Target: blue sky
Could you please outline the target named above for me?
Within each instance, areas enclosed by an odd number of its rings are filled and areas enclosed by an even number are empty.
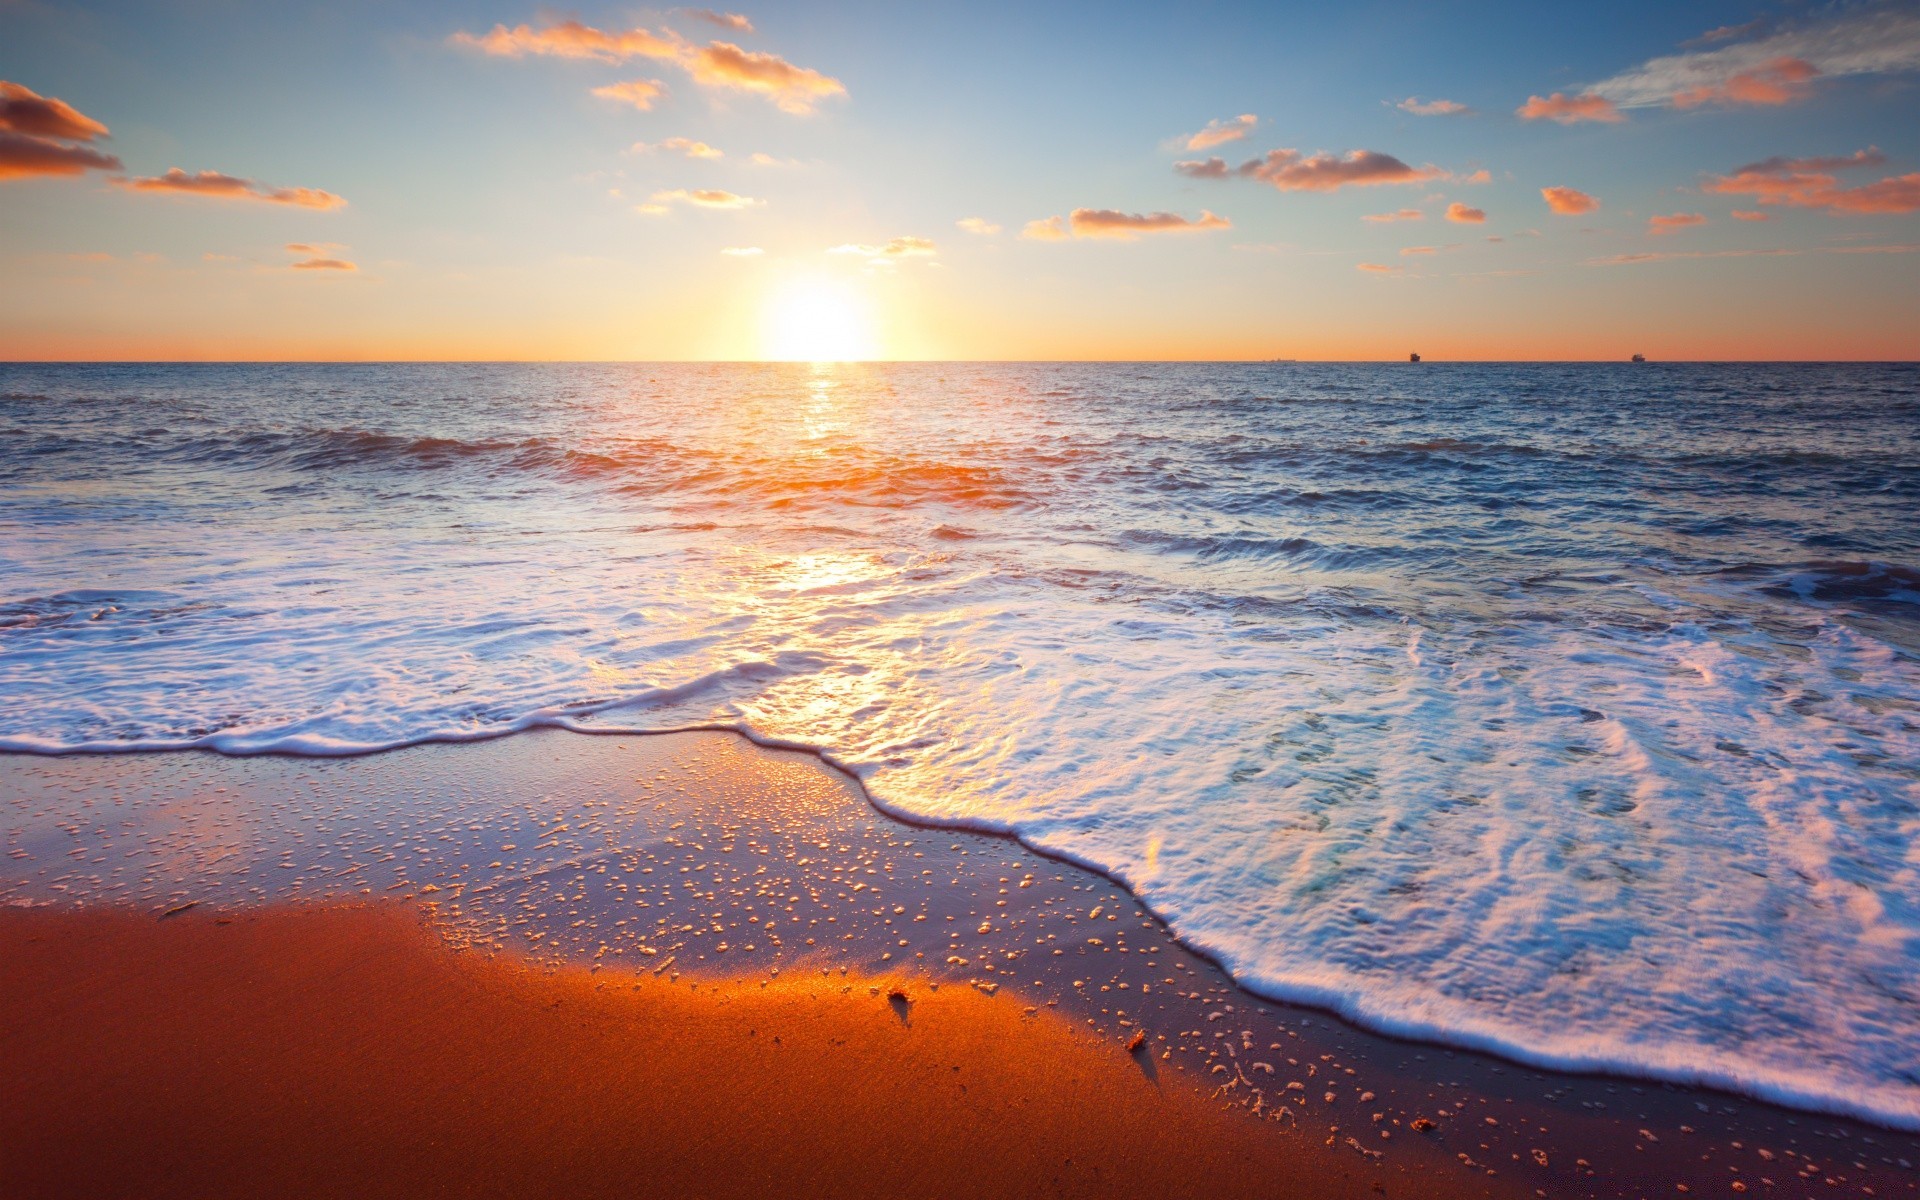
[[[1918,261],[1920,162],[1920,11],[1909,5],[1000,5],[764,4],[742,11],[751,33],[678,9],[509,5],[0,4],[0,78],[110,128],[70,144],[113,155],[121,168],[0,177],[0,254],[15,285],[0,300],[5,357],[369,357],[748,358],[819,343],[882,357],[1398,357],[1415,347],[1432,357],[1915,357]],[[781,94],[701,81],[690,55],[720,41],[838,83],[794,108]],[[676,57],[488,53],[489,31],[527,26],[530,46],[566,19],[611,37],[636,28],[674,41]],[[1390,158],[1407,179],[1301,188],[1289,172],[1234,173],[1272,151]],[[244,194],[128,186],[175,168],[255,182]],[[1558,93],[1566,103],[1591,95],[1603,120],[1524,119],[1517,110]],[[1218,219],[1205,229],[1103,225],[1074,211]],[[1187,137],[1245,113],[1257,118],[1245,138],[1193,151]],[[632,79],[664,87],[646,110],[593,91]],[[345,202],[327,209],[259,197],[289,187],[321,190]],[[1583,192],[1597,208],[1559,214],[1542,197],[1546,187]],[[1228,178],[1194,178],[1174,168],[1221,155]],[[1421,116],[1397,106],[1413,96],[1467,111]],[[721,156],[690,158],[668,140],[705,143]],[[1066,238],[1022,236],[1053,217]],[[1736,167],[1796,161],[1741,178]],[[1454,203],[1486,219],[1448,221]]]

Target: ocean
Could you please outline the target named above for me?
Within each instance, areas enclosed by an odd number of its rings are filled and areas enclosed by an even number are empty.
[[[913,820],[997,830],[1115,877],[1251,990],[1330,1008],[1365,1026],[1554,1066],[1708,1084],[1920,1129],[1920,367],[1905,365],[1324,365],[1274,364],[530,365],[0,365],[0,749],[39,754],[190,747],[331,756],[557,724],[596,729],[736,728],[765,743],[811,747],[859,777],[876,805]]]

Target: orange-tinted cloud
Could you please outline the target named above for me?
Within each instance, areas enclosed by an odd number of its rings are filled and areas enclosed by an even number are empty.
[[[764,201],[720,189],[674,189],[660,191],[653,194],[648,205],[640,206],[640,210],[650,215],[658,215],[667,211],[667,206],[676,202],[703,208],[719,210],[738,210],[761,205]]]
[[[328,271],[358,271],[357,264],[337,256],[337,252],[346,248],[336,243],[309,244],[305,243],[288,243],[285,248],[289,253],[305,256],[302,260],[290,264],[290,269]]]
[[[685,15],[701,20],[736,33],[751,34],[755,31],[751,20],[742,14],[701,9],[681,9]]]
[[[606,85],[592,89],[593,96],[629,104],[642,111],[650,111],[654,101],[666,92],[664,85],[658,80],[636,80]]]
[[[1420,220],[1424,218],[1424,213],[1418,209],[1407,208],[1388,213],[1362,215],[1361,219],[1366,222],[1375,223],[1387,223],[1405,221]]]
[[[1804,97],[1809,91],[1808,85],[1820,72],[1804,59],[1780,57],[1751,70],[1737,73],[1718,83],[1699,86],[1677,92],[1671,100],[1674,107],[1684,109],[1710,104],[1768,106],[1784,105]]]
[[[1487,169],[1481,168],[1465,176],[1457,177],[1457,181],[1464,184],[1475,185],[1490,184],[1492,180],[1490,173]]]
[[[1458,223],[1485,223],[1486,217],[1484,210],[1470,207],[1460,202],[1453,202],[1448,207],[1445,214],[1447,220]]]
[[[731,88],[765,95],[784,111],[799,114],[811,112],[819,99],[846,94],[846,89],[840,81],[812,69],[798,67],[773,54],[747,51],[731,43],[715,42],[687,57],[684,64],[697,82],[707,86]]]
[[[1282,190],[1332,191],[1341,187],[1415,183],[1443,177],[1446,173],[1433,167],[1414,168],[1392,156],[1371,150],[1352,150],[1343,157],[1323,152],[1307,157],[1292,149],[1277,149],[1233,168],[1219,157],[1175,162],[1175,172],[1198,179],[1252,178]]]
[[[0,180],[41,176],[74,176],[90,169],[119,170],[122,164],[117,158],[82,145],[66,145],[47,139],[0,130]]]
[[[70,142],[84,142],[109,135],[107,127],[56,98],[42,96],[21,84],[0,80],[0,131]]]
[[[988,236],[998,234],[1003,229],[1000,225],[979,217],[967,217],[956,222],[956,226],[966,232],[977,235]]]
[[[276,187],[210,170],[190,174],[176,167],[157,177],[135,178],[118,182],[130,190],[164,192],[266,202],[325,210],[343,207],[347,203],[341,196],[322,190],[302,187]]]
[[[644,152],[656,149],[681,154],[688,158],[709,159],[724,157],[724,152],[703,142],[675,135],[654,144],[638,142],[631,148],[637,152]]]
[[[1770,215],[1764,212],[1755,210],[1736,210],[1730,211],[1730,216],[1734,219],[1747,222],[1764,222],[1772,219]]]
[[[1568,125],[1581,122],[1618,123],[1626,119],[1613,102],[1593,92],[1571,97],[1555,91],[1549,97],[1530,96],[1527,102],[1516,111],[1516,115],[1525,120],[1545,119]]]
[[[1649,218],[1648,233],[1655,235],[1670,234],[1687,228],[1706,224],[1708,220],[1703,214],[1691,213],[1675,213],[1666,215],[1655,215]]]
[[[525,24],[511,28],[497,23],[488,34],[477,36],[463,32],[454,33],[450,39],[453,44],[502,57],[547,56],[617,62],[636,57],[678,60],[688,48],[676,34],[657,35],[643,28],[610,32],[591,27],[577,20],[566,20],[537,30]]]
[[[1203,150],[1245,138],[1258,123],[1256,114],[1246,113],[1224,122],[1217,120],[1210,121],[1206,127],[1185,139],[1185,148],[1192,151]]]
[[[1296,150],[1283,149],[1269,152],[1264,159],[1244,165],[1241,172],[1281,190],[1332,191],[1342,187],[1416,183],[1440,177],[1446,174],[1434,167],[1415,168],[1390,155],[1370,150],[1353,150],[1344,156],[1322,153],[1303,158]]]
[[[1030,221],[1023,227],[1021,237],[1032,240],[1053,241],[1064,240],[1071,236],[1068,232],[1063,218],[1058,215]]]
[[[1743,166],[1724,176],[1710,177],[1701,185],[1703,191],[1718,194],[1752,196],[1760,204],[1825,209],[1831,212],[1869,215],[1910,213],[1920,209],[1920,173],[1888,178],[1872,184],[1842,188],[1834,171],[1870,167],[1886,161],[1877,149],[1869,148],[1848,156],[1795,158],[1776,157]]]
[[[1204,209],[1198,218],[1190,219],[1175,213],[1165,212],[1134,214],[1116,210],[1079,208],[1072,211],[1069,217],[1069,228],[1075,238],[1106,238],[1118,240],[1132,240],[1142,234],[1199,232],[1232,228],[1230,221]]]
[[[912,257],[932,257],[936,252],[935,243],[930,239],[914,236],[894,237],[883,245],[847,244],[834,247],[827,252],[835,254],[854,254],[873,260],[886,261]]]
[[[1599,207],[1599,201],[1590,195],[1569,187],[1554,186],[1541,189],[1541,194],[1552,212],[1558,215],[1579,215],[1591,212]]]
[[[1385,275],[1395,275],[1404,274],[1407,269],[1403,266],[1394,266],[1364,262],[1356,264],[1356,269],[1363,272]]]
[[[1446,99],[1438,99],[1422,103],[1415,97],[1409,97],[1396,105],[1397,108],[1417,116],[1438,116],[1464,114],[1471,111],[1466,105]]]
[[[1432,255],[1438,252],[1435,246],[1413,246],[1402,248],[1399,253],[1403,256],[1417,256]]]

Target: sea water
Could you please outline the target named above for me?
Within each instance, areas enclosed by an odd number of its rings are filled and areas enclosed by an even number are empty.
[[[1253,990],[1329,1007],[1373,1028],[1495,1051],[1532,1063],[1718,1084],[1781,1101],[1920,1128],[1920,367],[1897,365],[632,365],[0,365],[0,749],[41,753],[180,747],[335,755],[554,724],[646,730],[717,724],[825,752],[897,815],[998,830],[1113,875]]]

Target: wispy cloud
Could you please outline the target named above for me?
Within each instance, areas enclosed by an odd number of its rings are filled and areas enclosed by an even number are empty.
[[[980,217],[967,217],[957,221],[956,226],[963,231],[980,236],[991,236],[1001,232],[1002,226]]]
[[[1551,120],[1564,125],[1569,125],[1582,122],[1619,123],[1626,119],[1613,101],[1593,92],[1572,96],[1557,91],[1546,97],[1532,95],[1525,104],[1516,110],[1516,115],[1524,120]]]
[[[1726,175],[1710,177],[1701,184],[1704,193],[1751,196],[1762,206],[1774,205],[1821,209],[1836,213],[1869,215],[1910,213],[1920,209],[1920,173],[1891,177],[1866,185],[1842,187],[1835,171],[1880,166],[1886,158],[1874,147],[1850,155],[1801,158],[1776,157],[1743,166]]]
[[[635,210],[645,215],[664,215],[675,204],[683,204],[698,208],[735,211],[762,205],[765,201],[720,189],[672,189],[654,192],[646,204],[637,206]]]
[[[1367,273],[1382,275],[1404,275],[1407,269],[1405,266],[1379,264],[1367,262],[1356,263],[1356,270]]]
[[[656,150],[680,154],[688,158],[699,159],[717,159],[725,156],[722,151],[704,142],[680,136],[673,136],[656,143],[635,142],[632,148],[635,152],[646,152]]]
[[[1699,86],[1675,94],[1671,101],[1675,108],[1686,109],[1707,105],[1732,106],[1781,106],[1802,98],[1807,94],[1810,83],[1820,72],[1802,59],[1782,57],[1749,71],[1740,72],[1719,83]]]
[[[323,190],[304,187],[279,187],[211,170],[190,173],[175,167],[156,177],[134,178],[117,182],[128,190],[180,194],[271,203],[324,210],[336,209],[347,205],[342,197]]]
[[[571,19],[539,27],[498,25],[482,36],[459,31],[448,39],[454,45],[499,57],[547,56],[617,63],[641,57],[672,63],[687,71],[701,86],[749,92],[766,96],[784,111],[800,114],[811,112],[820,99],[846,94],[843,83],[818,71],[794,65],[776,54],[744,50],[735,44],[718,40],[699,47],[671,31],[654,32],[641,27],[608,32]],[[655,93],[642,97],[616,96],[647,107]],[[725,26],[729,14],[715,14]]]
[[[810,113],[819,99],[846,94],[846,89],[840,81],[812,69],[797,67],[775,54],[747,51],[731,43],[714,42],[692,55],[684,64],[696,82],[712,87],[728,88],[766,95],[783,111],[798,114]]]
[[[306,243],[288,243],[285,248],[289,253],[302,257],[290,265],[290,269],[308,271],[326,271],[351,272],[359,270],[356,264],[337,255],[347,247],[337,243],[310,244]]]
[[[1448,205],[1445,215],[1447,220],[1458,223],[1484,223],[1486,219],[1486,214],[1484,210],[1467,206],[1460,202],[1454,202]]]
[[[1770,214],[1755,210],[1743,210],[1735,209],[1730,212],[1730,216],[1734,219],[1746,222],[1765,222],[1772,219]]]
[[[1282,190],[1333,191],[1342,187],[1416,183],[1444,177],[1447,173],[1433,166],[1415,168],[1392,156],[1372,150],[1353,150],[1343,156],[1322,152],[1307,157],[1293,149],[1278,149],[1232,168],[1221,157],[1175,162],[1175,171],[1192,178],[1207,179],[1250,178]]]
[[[1595,211],[1599,206],[1599,201],[1591,195],[1569,187],[1551,186],[1540,189],[1543,198],[1552,212],[1558,215],[1579,215]]]
[[[1411,114],[1419,116],[1441,116],[1465,114],[1472,111],[1468,106],[1451,100],[1439,99],[1422,102],[1416,97],[1409,97],[1397,103],[1396,107]]]
[[[1191,151],[1200,151],[1245,138],[1259,122],[1255,114],[1245,113],[1226,121],[1214,120],[1201,130],[1184,138],[1185,148]]]
[[[1231,222],[1206,209],[1195,219],[1171,212],[1160,211],[1142,214],[1109,209],[1076,208],[1065,219],[1055,216],[1028,222],[1022,233],[1027,239],[1056,241],[1068,238],[1132,241],[1143,235],[1192,233],[1231,229]]]
[[[694,8],[679,10],[685,15],[736,33],[751,34],[755,32],[754,27],[750,19],[742,14]]]
[[[893,238],[881,245],[850,243],[831,248],[827,253],[860,256],[872,261],[886,262],[915,257],[932,257],[936,252],[935,243],[930,239],[914,236],[903,236]]]
[[[763,248],[755,246],[745,246],[743,247],[724,247],[719,252],[722,256],[735,257],[756,257],[764,254]]]
[[[1904,4],[1830,6],[1821,16],[1765,36],[1743,40],[1765,28],[1753,25],[1730,28],[1716,41],[1732,41],[1716,48],[1658,57],[1592,85],[1590,90],[1625,108],[1694,103],[1783,103],[1797,96],[1813,78],[1902,73],[1920,69],[1920,10]]]
[[[1420,220],[1424,218],[1424,213],[1420,209],[1406,208],[1394,212],[1377,214],[1368,214],[1361,217],[1362,221],[1372,223],[1387,223]]]
[[[1424,256],[1436,254],[1438,248],[1431,246],[1413,246],[1402,248],[1399,252],[1401,256]]]
[[[0,80],[0,180],[44,176],[76,176],[90,170],[120,170],[122,165],[117,158],[85,144],[108,135],[107,127],[57,98],[45,97],[20,84]]]
[[[1650,217],[1648,223],[1648,232],[1653,235],[1669,234],[1708,223],[1708,218],[1702,214],[1694,213],[1675,213],[1664,215],[1655,215]]]
[[[607,85],[591,89],[594,96],[629,104],[642,111],[650,111],[655,100],[666,93],[665,85],[659,80],[632,80]]]

